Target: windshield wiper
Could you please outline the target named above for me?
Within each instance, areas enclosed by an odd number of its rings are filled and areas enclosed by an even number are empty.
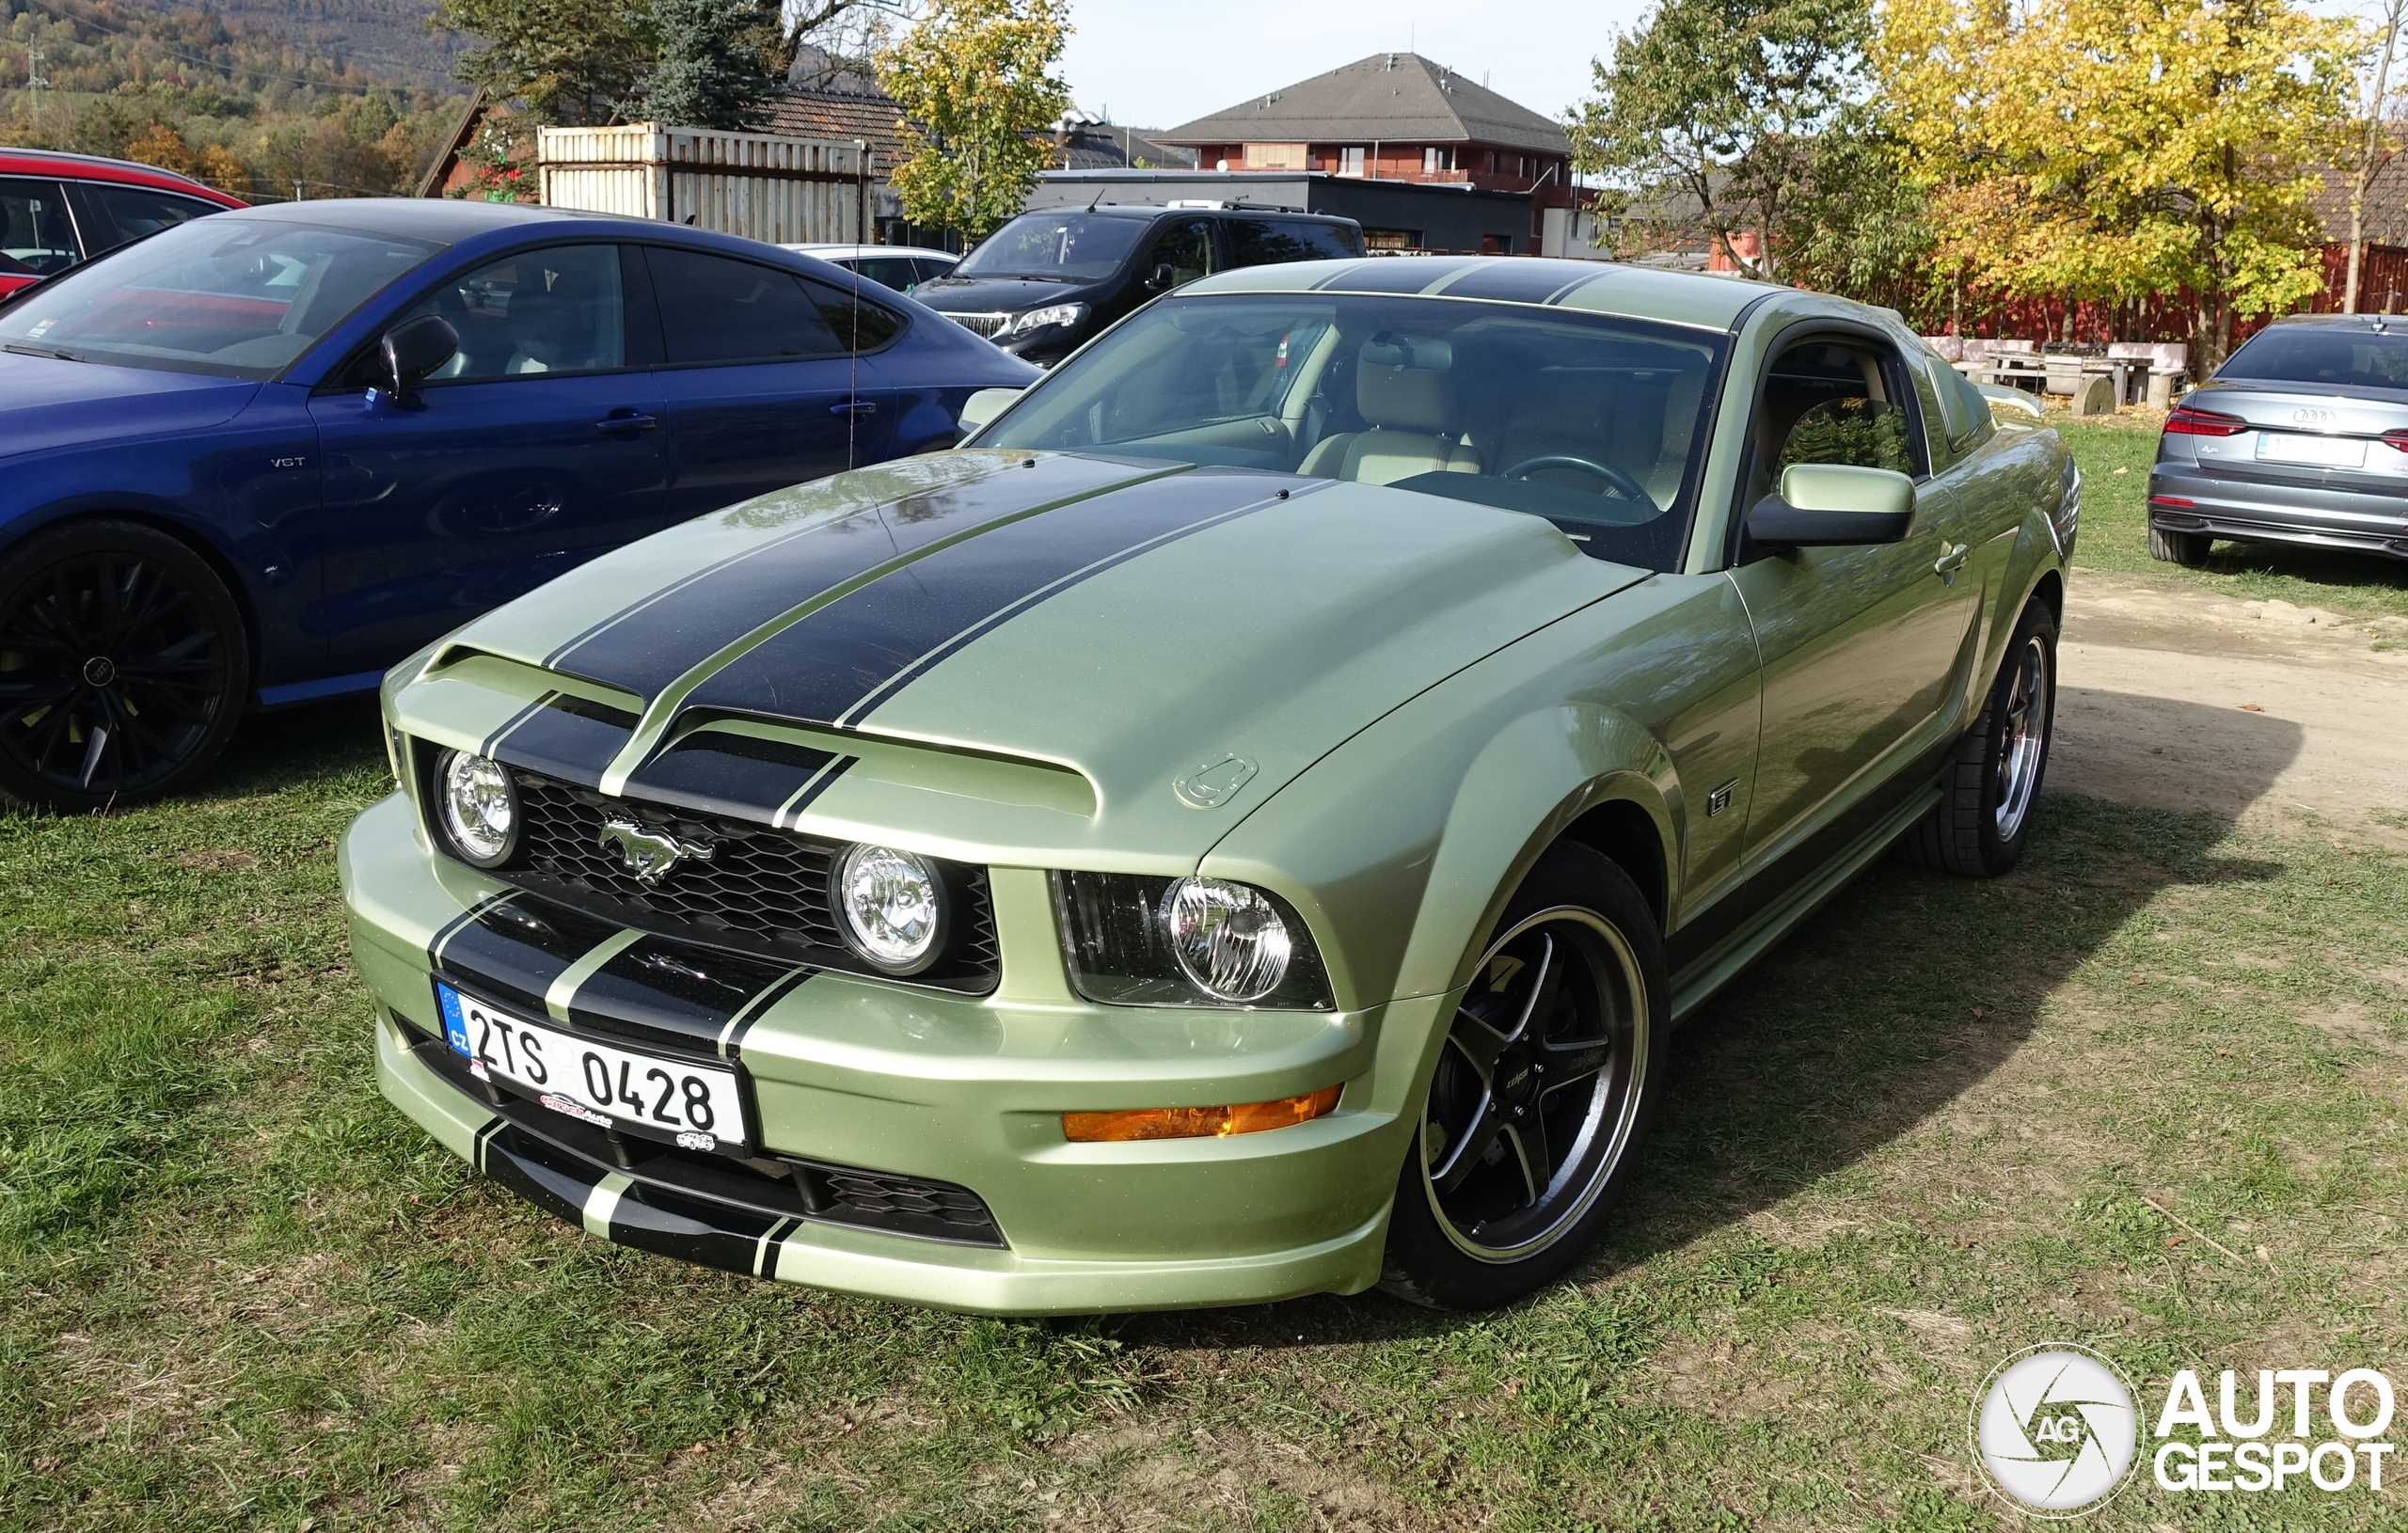
[[[14,342],[0,343],[0,350],[17,354],[80,363],[88,361],[87,357],[61,350],[25,345]]]

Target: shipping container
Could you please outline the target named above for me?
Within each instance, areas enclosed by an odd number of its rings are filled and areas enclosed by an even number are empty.
[[[863,148],[853,143],[641,123],[599,128],[541,128],[537,141],[542,200],[544,205],[611,213],[721,231],[776,244],[867,242],[865,215],[875,190],[865,177]]]

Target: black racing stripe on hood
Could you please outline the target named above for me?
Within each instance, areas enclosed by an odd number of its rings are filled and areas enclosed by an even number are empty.
[[[635,715],[578,697],[555,693],[502,732],[487,749],[487,753],[501,761],[588,787],[598,786],[602,771],[631,737],[639,720]]]
[[[1132,464],[1069,455],[1039,455],[1025,468],[1003,470],[816,524],[795,534],[773,540],[648,598],[547,656],[547,667],[649,698],[724,647],[828,590],[888,561],[986,522],[1012,516],[1046,501],[1101,491],[1147,471]]]
[[[708,814],[769,823],[835,760],[834,753],[794,743],[706,730],[688,735],[647,762],[629,778],[626,792],[632,798]]]
[[[572,1025],[653,1047],[664,1046],[696,1054],[716,1055],[730,1023],[762,995],[789,978],[795,968],[649,935],[622,951],[579,983],[568,1007]]]
[[[806,616],[702,683],[687,700],[689,707],[821,723],[847,721],[972,638],[1122,560],[1317,486],[1314,481],[1225,469],[1201,468],[1186,474],[1107,493],[1010,524],[916,561]]]

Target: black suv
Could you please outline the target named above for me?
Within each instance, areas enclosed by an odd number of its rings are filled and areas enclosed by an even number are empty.
[[[1256,208],[1100,206],[1023,213],[990,234],[943,277],[921,284],[912,297],[1027,361],[1049,366],[1107,325],[1162,292],[1216,271],[1236,267],[1310,260],[1356,258],[1363,253],[1362,229],[1353,219]]]

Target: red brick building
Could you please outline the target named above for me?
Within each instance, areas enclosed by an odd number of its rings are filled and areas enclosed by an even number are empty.
[[[1536,249],[1545,209],[1576,206],[1570,177],[1570,143],[1560,125],[1451,71],[1413,53],[1378,54],[1154,135],[1161,142],[1193,148],[1198,170],[1304,171],[1420,184],[1450,184],[1529,197],[1531,223],[1516,252]]]

